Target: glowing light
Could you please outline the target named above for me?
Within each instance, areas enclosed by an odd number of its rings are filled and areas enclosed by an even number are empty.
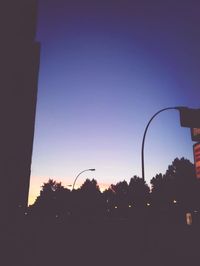
[[[115,210],[116,209],[119,207],[115,206]]]
[[[151,204],[149,203],[147,203],[148,208]]]
[[[175,204],[178,202],[174,199],[173,202]]]
[[[133,206],[131,205],[127,206],[130,208]]]
[[[192,225],[192,214],[190,213],[186,213],[186,221],[187,225]]]

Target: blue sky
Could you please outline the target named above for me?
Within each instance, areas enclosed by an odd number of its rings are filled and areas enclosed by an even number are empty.
[[[200,42],[198,4],[192,3],[184,4],[160,2],[146,1],[85,1],[39,0],[37,40],[41,42],[41,57],[38,90],[38,96],[31,178],[30,197],[30,203],[39,192],[41,184],[51,178],[61,181],[65,185],[72,184],[74,179],[79,172],[88,168],[96,168],[96,172],[86,172],[79,178],[80,184],[87,178],[96,178],[100,184],[109,184],[124,180],[128,181],[135,174],[141,176],[141,164],[140,159],[142,136],[146,125],[151,116],[161,108],[178,105],[199,108],[200,96],[199,84],[200,80],[198,70],[200,66]],[[178,112],[173,110],[161,114],[153,122],[148,132],[145,147],[145,169],[147,183],[157,173],[165,171],[174,158],[183,156],[193,161],[192,143],[189,129],[180,127]]]

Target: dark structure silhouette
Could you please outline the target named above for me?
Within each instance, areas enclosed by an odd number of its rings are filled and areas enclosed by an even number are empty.
[[[0,64],[1,71],[0,76],[1,87],[0,94],[1,122],[0,143],[0,173],[2,190],[0,196],[1,212],[5,218],[11,215],[16,215],[20,212],[23,212],[27,205],[29,185],[34,129],[37,92],[37,87],[39,64],[39,59],[40,47],[39,43],[35,41],[36,29],[37,0],[19,0],[17,1],[0,1],[1,23]]]

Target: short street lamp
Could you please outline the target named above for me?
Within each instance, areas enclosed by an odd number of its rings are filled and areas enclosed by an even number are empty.
[[[95,169],[93,168],[89,169],[87,169],[80,172],[76,177],[74,181],[72,190],[74,190],[75,185],[76,181],[80,175],[84,172],[89,171],[95,171]]]

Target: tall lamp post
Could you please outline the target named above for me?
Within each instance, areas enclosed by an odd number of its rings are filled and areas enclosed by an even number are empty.
[[[80,172],[76,177],[73,184],[72,190],[74,190],[75,185],[76,181],[80,175],[84,172],[89,171],[95,171],[95,169],[93,168],[89,169],[87,169]]]
[[[176,110],[180,111],[186,107],[182,107],[178,106],[180,107],[168,107],[160,110],[153,115],[149,121],[145,129],[143,136],[142,145],[141,156],[142,172],[142,178],[144,182],[145,180],[145,176],[144,161],[144,149],[145,139],[147,132],[148,129],[150,124],[155,117],[160,113],[167,110]]]

